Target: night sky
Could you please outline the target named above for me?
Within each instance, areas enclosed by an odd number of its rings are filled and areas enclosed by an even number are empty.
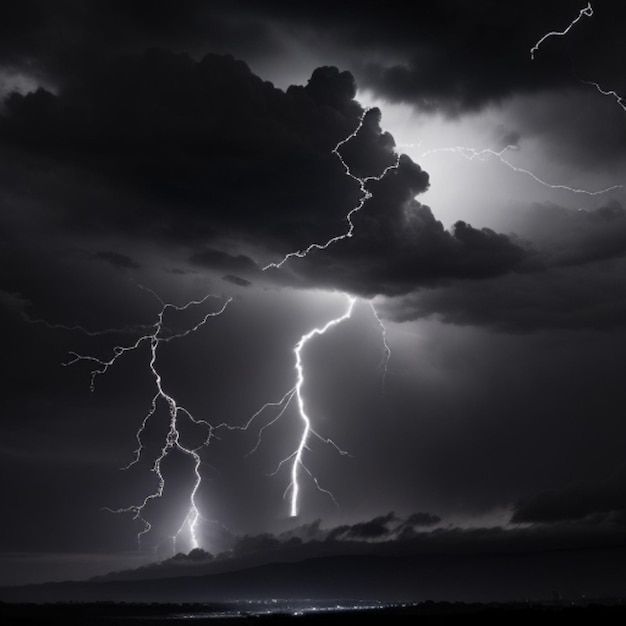
[[[626,335],[626,103],[625,5],[607,0],[595,0],[589,16],[582,1],[566,0],[348,3],[179,0],[175,2],[68,0],[52,3],[23,0],[0,7],[0,317],[2,325],[2,390],[0,584],[82,577],[147,563],[198,547],[215,554],[258,540],[340,539],[400,546],[416,538],[478,549],[504,534],[530,550],[541,541],[618,545],[626,534],[626,421],[623,414]],[[297,517],[290,517],[291,467],[304,425],[295,399],[277,405],[297,384],[296,345],[309,332],[345,315],[353,297],[352,315],[302,346],[302,398],[314,432],[303,451]],[[158,468],[165,480],[162,496],[150,498],[138,517],[106,511],[139,506],[160,487],[154,465],[171,439],[171,402],[175,402],[181,449],[171,445]],[[188,526],[192,494],[199,513],[195,545]]]

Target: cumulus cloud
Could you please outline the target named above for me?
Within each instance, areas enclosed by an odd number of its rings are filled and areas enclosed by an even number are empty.
[[[604,71],[602,66],[615,65],[615,58],[624,57],[619,29],[624,17],[624,8],[603,0],[595,2],[593,19],[584,21],[566,37],[546,40],[533,62],[529,50],[546,33],[564,28],[577,16],[580,8],[562,0],[534,0],[521,4],[505,4],[494,0],[478,3],[469,3],[462,0],[447,0],[419,7],[418,19],[413,18],[412,8],[404,3],[393,2],[383,7],[370,3],[360,5],[357,20],[352,9],[339,10],[331,22],[311,3],[301,3],[290,11],[268,11],[297,32],[314,33],[314,40],[319,49],[332,51],[344,57],[357,76],[360,83],[389,99],[408,103],[423,110],[455,115],[478,110],[518,93],[536,93],[565,87],[584,90],[572,72],[572,65],[583,72]],[[267,3],[257,3],[256,14],[260,20],[268,10]],[[611,41],[611,45],[598,46],[597,41]]]
[[[362,109],[354,99],[355,87],[352,75],[333,68],[321,68],[314,73],[306,87],[294,87],[286,93],[253,75],[245,64],[231,57],[211,54],[197,62],[187,56],[156,50],[101,62],[54,94],[42,88],[26,95],[12,93],[5,101],[5,112],[0,118],[0,135],[12,149],[13,166],[29,167],[31,181],[17,180],[12,186],[46,181],[45,172],[52,168],[54,192],[47,197],[49,218],[63,218],[71,227],[89,231],[98,229],[134,237],[178,241],[229,239],[259,242],[285,250],[305,244],[312,237],[324,237],[340,222],[357,191],[331,151],[336,143],[356,128]],[[25,186],[15,190],[26,195]]]
[[[621,286],[626,265],[626,212],[618,202],[611,202],[593,211],[567,209],[556,205],[534,205],[519,213],[518,226],[526,241],[526,256],[519,272],[469,284],[456,280],[429,290],[420,290],[380,305],[386,316],[398,321],[434,317],[445,322],[461,325],[482,325],[509,332],[526,332],[542,329],[607,328],[622,327],[626,318],[626,301]]]
[[[524,236],[530,238],[546,266],[570,266],[581,265],[607,259],[624,257],[626,253],[626,211],[616,199],[594,210],[577,210],[569,209],[553,204],[536,204],[519,213],[515,229]]]
[[[105,231],[130,242],[143,240],[160,241],[163,246],[190,248],[189,263],[222,271],[249,281],[259,276],[258,263],[251,258],[259,253],[273,258],[347,232],[346,215],[364,197],[358,178],[370,177],[365,184],[371,197],[353,217],[355,235],[290,266],[287,273],[272,272],[277,282],[346,290],[363,296],[404,294],[419,286],[456,278],[486,278],[514,270],[523,260],[526,252],[504,235],[459,222],[447,232],[428,207],[414,199],[429,186],[428,174],[405,154],[380,181],[377,177],[396,162],[394,139],[381,128],[381,112],[376,109],[366,112],[355,99],[356,85],[353,76],[334,67],[318,67],[304,87],[292,86],[285,93],[254,75],[244,63],[229,56],[209,54],[197,62],[186,55],[152,49],[148,53],[115,58],[101,62],[54,94],[42,88],[28,94],[13,93],[5,102],[5,112],[0,117],[0,136],[11,149],[13,162],[30,173],[6,184],[25,196],[34,186],[54,185],[46,200],[48,218],[87,233]],[[119,252],[99,251],[96,256],[119,267],[138,268],[135,261]],[[340,159],[332,150],[358,128],[360,132],[339,146]]]

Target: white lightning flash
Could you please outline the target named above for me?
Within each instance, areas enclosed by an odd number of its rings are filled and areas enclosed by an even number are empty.
[[[591,4],[589,1],[584,8],[580,10],[579,15],[562,31],[552,31],[543,36],[530,50],[530,54],[531,60],[534,60],[534,56],[543,42],[550,37],[555,36],[565,36],[581,18],[593,16],[593,9]]]
[[[488,148],[478,150],[474,148],[461,146],[456,146],[432,149],[422,153],[419,158],[422,159],[426,158],[430,155],[438,153],[451,153],[458,154],[471,161],[478,160],[483,162],[490,158],[494,158],[514,172],[528,176],[541,185],[547,188],[555,190],[565,190],[572,193],[593,196],[604,194],[614,190],[623,188],[625,185],[618,184],[598,190],[589,190],[570,186],[562,184],[556,184],[545,181],[529,170],[514,165],[503,156],[508,151],[513,151],[519,149],[514,145],[509,145],[498,151]]]
[[[366,185],[370,181],[380,181],[390,170],[397,169],[399,162],[399,155],[396,155],[396,160],[394,164],[386,167],[380,175],[376,176],[359,177],[352,173],[350,168],[341,155],[340,148],[356,136],[361,129],[363,125],[365,117],[372,108],[366,108],[361,116],[358,124],[355,130],[345,138],[338,142],[332,152],[340,161],[345,171],[346,175],[358,183],[360,188],[361,196],[356,206],[351,209],[347,214],[345,218],[348,224],[348,230],[344,233],[332,237],[322,244],[318,243],[313,243],[304,249],[286,254],[281,261],[274,263],[270,263],[262,268],[264,271],[270,268],[281,268],[290,258],[305,258],[312,250],[324,250],[335,243],[352,237],[354,232],[354,225],[352,221],[353,215],[359,211],[372,196]]]
[[[208,444],[213,434],[213,427],[205,420],[196,418],[164,390],[162,378],[157,368],[157,356],[159,345],[190,335],[202,327],[209,318],[221,315],[233,298],[228,298],[217,311],[206,313],[198,323],[180,332],[168,334],[163,323],[167,310],[182,312],[194,306],[198,306],[217,296],[208,295],[200,300],[192,300],[181,306],[165,302],[153,291],[142,287],[151,293],[162,304],[156,321],[151,327],[152,331],[141,336],[132,344],[125,346],[114,346],[113,356],[108,360],[71,352],[72,359],[63,364],[67,366],[84,361],[98,364],[90,373],[90,389],[94,391],[96,377],[105,374],[124,355],[137,349],[144,344],[148,344],[150,351],[149,368],[152,374],[156,388],[156,392],[151,401],[151,407],[136,434],[138,446],[130,463],[122,469],[128,469],[139,461],[144,449],[142,438],[144,431],[150,420],[157,410],[159,402],[165,401],[169,414],[169,429],[162,447],[150,470],[156,474],[158,483],[155,491],[144,498],[140,504],[118,509],[104,508],[114,513],[133,513],[133,520],[139,520],[143,525],[143,529],[137,534],[138,547],[141,547],[142,537],[152,529],[150,522],[143,515],[148,504],[162,496],[165,485],[165,479],[161,470],[162,462],[175,449],[192,458],[193,464],[194,483],[189,496],[189,509],[178,531],[173,538],[174,544],[182,532],[187,528],[192,549],[199,547],[198,533],[198,523],[202,518],[195,499],[202,480],[200,472],[201,459],[199,450]],[[179,419],[182,415],[195,425],[202,426],[207,432],[204,442],[195,448],[184,446],[180,439]]]

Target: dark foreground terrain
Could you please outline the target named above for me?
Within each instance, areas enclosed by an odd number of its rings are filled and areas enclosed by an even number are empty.
[[[376,555],[336,555],[293,562],[274,562],[236,570],[189,575],[152,578],[127,579],[118,577],[7,587],[0,587],[0,601],[16,604],[65,602],[147,604],[157,601],[163,604],[236,603],[245,597],[268,601],[274,598],[288,598],[294,600],[324,602],[329,598],[347,601],[354,598],[389,605],[398,601],[431,599],[440,602],[509,602],[521,599],[551,599],[554,591],[567,600],[586,598],[624,597],[626,593],[626,545],[599,550],[553,550],[514,554],[433,554],[398,556]]]
[[[23,604],[0,603],[0,621],[1,625],[58,623],[65,625],[126,625],[143,626],[185,623],[199,624],[250,623],[261,624],[298,623],[314,624],[339,620],[343,623],[369,622],[386,623],[419,619],[420,624],[442,623],[443,619],[478,619],[483,623],[529,623],[530,619],[548,620],[552,623],[572,623],[572,620],[583,619],[588,623],[622,622],[626,616],[626,605],[611,605],[591,604],[584,606],[532,605],[521,603],[505,603],[497,604],[430,602],[375,607],[337,608],[330,605],[316,607],[286,603],[273,606],[234,604],[173,604],[85,603]]]

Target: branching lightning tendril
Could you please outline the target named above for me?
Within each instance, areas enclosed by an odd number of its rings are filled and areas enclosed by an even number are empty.
[[[531,60],[534,60],[534,56],[543,42],[547,39],[553,36],[565,36],[581,18],[593,16],[593,9],[589,1],[584,8],[580,10],[579,15],[562,31],[552,31],[546,34],[538,40],[536,44],[530,49],[530,54]]]
[[[607,193],[614,190],[624,188],[620,183],[603,189],[592,191],[586,189],[573,187],[566,185],[549,183],[527,169],[514,165],[503,156],[505,152],[517,149],[515,145],[509,145],[498,151],[488,148],[480,150],[473,148],[457,146],[433,149],[422,153],[421,158],[437,153],[451,153],[458,154],[469,160],[477,160],[484,161],[490,158],[494,158],[514,172],[528,176],[541,185],[547,188],[557,190],[563,190],[573,193],[595,196]],[[593,16],[593,8],[589,1],[575,19],[562,31],[552,31],[542,36],[530,50],[531,61],[535,59],[535,54],[544,41],[553,36],[565,36],[581,18]],[[622,109],[626,110],[626,102],[615,92],[602,89],[598,84],[592,81],[580,81],[586,84],[592,85],[603,95],[613,97]]]
[[[604,90],[597,82],[581,79],[579,79],[581,83],[593,86],[601,95],[613,98],[622,109],[622,110],[626,111],[626,99],[618,94],[613,90]]]
[[[284,493],[285,497],[290,492],[290,516],[298,516],[300,491],[299,472],[302,468],[312,479],[318,490],[328,495],[337,504],[332,493],[320,485],[317,479],[303,462],[304,451],[308,448],[309,438],[313,436],[335,448],[342,455],[348,455],[346,451],[342,449],[331,439],[323,437],[312,428],[310,419],[306,411],[302,390],[305,381],[304,368],[302,362],[302,351],[309,340],[316,336],[321,335],[351,316],[356,299],[346,294],[348,305],[346,312],[341,316],[330,321],[321,328],[315,328],[302,336],[294,348],[296,375],[296,384],[277,402],[266,404],[253,415],[245,425],[236,428],[247,429],[258,416],[270,407],[280,407],[278,414],[260,429],[257,442],[250,454],[258,449],[264,431],[278,420],[284,413],[294,398],[297,400],[299,415],[304,425],[299,443],[296,449],[281,461],[271,475],[275,475],[284,465],[291,462],[291,480]],[[361,195],[357,204],[346,215],[348,229],[345,233],[331,237],[324,243],[313,243],[303,250],[287,253],[281,261],[267,264],[262,270],[279,269],[291,258],[303,258],[315,250],[323,250],[338,242],[352,237],[355,227],[352,218],[373,195],[367,188],[367,182],[380,181],[390,171],[399,167],[399,154],[394,163],[386,167],[380,175],[360,177],[353,173],[341,154],[340,149],[358,134],[370,109],[365,109],[355,130],[349,135],[337,143],[332,152],[340,160],[346,175],[358,183]],[[387,339],[386,330],[372,302],[368,302],[382,333],[385,353],[381,364],[384,368],[383,381],[384,386],[391,352]]]
[[[545,35],[531,48],[530,53],[531,60],[534,60],[534,56],[541,44],[548,38],[552,36],[565,36],[571,29],[583,16],[588,17],[592,17],[594,13],[591,3],[589,1],[586,6],[580,10],[579,14],[569,25],[565,30],[558,32],[550,32]],[[626,112],[626,100],[615,91],[602,88],[597,82],[577,78],[581,83],[593,86],[601,95],[613,98],[622,109]]]
[[[159,403],[165,402],[169,415],[169,429],[162,447],[151,468],[156,475],[158,483],[155,491],[145,497],[141,503],[118,509],[104,508],[115,513],[129,513],[144,525],[136,537],[140,548],[142,539],[153,527],[144,516],[146,506],[163,495],[165,485],[162,464],[171,451],[178,450],[193,460],[194,483],[189,498],[189,508],[178,530],[172,538],[174,549],[178,538],[187,528],[192,548],[199,547],[198,523],[202,518],[195,498],[202,481],[200,472],[201,458],[198,450],[208,444],[218,429],[247,430],[260,415],[270,408],[279,408],[277,415],[260,428],[256,444],[249,454],[257,451],[266,429],[279,420],[295,398],[304,427],[298,446],[291,454],[280,462],[274,473],[291,460],[291,480],[284,493],[291,492],[291,516],[297,516],[299,508],[299,470],[304,470],[311,478],[317,489],[326,494],[337,504],[333,494],[322,486],[302,460],[311,436],[333,447],[342,455],[348,454],[331,439],[323,437],[313,428],[305,407],[302,391],[305,380],[302,352],[306,344],[314,337],[323,334],[351,316],[356,298],[347,295],[348,307],[344,314],[328,322],[322,328],[315,328],[302,336],[294,348],[296,383],[278,402],[269,402],[262,407],[242,426],[234,426],[224,423],[213,426],[205,420],[196,418],[165,391],[162,378],[157,367],[158,348],[161,344],[188,336],[202,327],[208,319],[222,314],[232,299],[227,299],[219,310],[208,313],[196,324],[181,332],[167,333],[164,323],[165,314],[170,310],[180,312],[205,303],[212,295],[179,306],[163,301],[154,291],[139,285],[157,299],[161,307],[154,324],[125,330],[130,331],[140,329],[145,331],[134,343],[114,346],[112,358],[106,359],[70,352],[71,359],[63,365],[69,366],[83,361],[95,364],[90,374],[90,389],[94,391],[96,378],[107,373],[120,358],[146,344],[150,350],[149,368],[156,387],[150,409],[143,419],[136,433],[137,447],[130,462],[121,469],[126,470],[139,462],[144,451],[143,436],[152,417],[156,414]],[[340,153],[340,148],[357,135],[363,125],[368,108],[363,113],[355,130],[347,137],[338,142],[332,152],[341,162],[346,174],[359,184],[361,194],[358,204],[347,213],[348,229],[345,233],[332,237],[325,244],[313,243],[303,250],[289,253],[279,262],[266,265],[263,269],[279,268],[291,258],[303,258],[314,250],[322,250],[337,242],[352,236],[354,230],[353,215],[360,210],[371,196],[367,186],[368,181],[381,179],[399,164],[399,157],[378,176],[359,177],[354,175]],[[206,438],[200,446],[193,448],[185,446],[181,441],[178,423],[181,416],[206,429]],[[370,306],[382,331],[385,354],[383,361],[386,375],[388,361],[391,353],[383,324],[371,301]],[[44,322],[47,326],[79,330],[88,335],[121,332],[114,329],[105,331],[91,332],[81,327],[68,327]]]
[[[529,170],[514,165],[503,156],[505,152],[518,149],[513,145],[509,145],[498,151],[489,148],[478,150],[474,148],[459,146],[436,148],[425,152],[420,155],[420,158],[426,158],[430,155],[438,153],[451,153],[458,154],[469,160],[473,160],[486,161],[487,159],[494,158],[514,172],[528,176],[538,183],[547,188],[557,190],[564,190],[573,193],[594,196],[604,194],[617,189],[625,187],[620,184],[613,185],[609,187],[593,191],[581,188],[572,187],[562,184],[555,184],[545,181]]]
[[[399,163],[399,154],[396,158],[395,163],[386,167],[380,175],[376,176],[359,177],[352,173],[350,168],[343,158],[340,152],[340,148],[356,136],[362,128],[365,117],[370,110],[369,108],[364,111],[356,128],[351,134],[337,143],[332,152],[340,161],[347,176],[351,178],[359,184],[361,195],[359,202],[347,213],[346,218],[348,225],[348,229],[345,233],[338,235],[332,237],[322,244],[318,243],[313,243],[303,250],[287,253],[282,260],[276,263],[270,263],[262,268],[264,271],[271,268],[281,268],[290,258],[304,258],[314,250],[323,250],[337,242],[352,237],[355,228],[352,219],[353,215],[359,212],[372,195],[366,186],[369,181],[380,181],[389,171],[397,168]]]
[[[133,513],[133,519],[138,520],[143,524],[143,528],[136,536],[140,548],[142,537],[151,530],[152,526],[143,515],[148,504],[162,496],[165,485],[165,479],[162,472],[162,463],[173,450],[177,450],[193,460],[194,481],[189,498],[189,509],[179,529],[173,538],[174,543],[186,527],[188,531],[192,548],[199,548],[198,523],[201,517],[196,498],[202,479],[200,472],[201,460],[199,449],[208,444],[213,434],[213,427],[205,420],[196,418],[182,406],[178,405],[174,397],[165,391],[161,375],[157,368],[158,349],[161,344],[185,337],[197,331],[211,318],[222,314],[232,299],[228,298],[217,311],[206,313],[198,323],[182,331],[167,333],[164,323],[165,312],[171,311],[182,312],[192,307],[202,305],[215,296],[208,295],[199,300],[192,300],[181,306],[164,302],[154,291],[141,287],[148,291],[159,301],[161,308],[157,316],[157,320],[151,327],[152,331],[141,336],[132,344],[124,346],[119,345],[114,347],[112,357],[108,360],[72,352],[72,358],[64,365],[68,366],[81,362],[89,362],[97,364],[90,374],[90,389],[94,391],[96,378],[106,373],[122,356],[137,349],[146,343],[149,347],[150,353],[149,368],[156,387],[156,392],[151,401],[151,408],[144,418],[136,434],[137,446],[132,460],[123,469],[127,469],[139,462],[144,450],[142,437],[150,419],[156,414],[159,402],[165,402],[169,415],[169,429],[159,455],[158,454],[150,470],[156,474],[158,483],[155,491],[144,498],[140,504],[116,509],[105,507],[108,511],[118,513]],[[206,429],[206,438],[200,446],[193,448],[185,446],[181,441],[179,427],[179,419],[182,415],[191,422]]]

